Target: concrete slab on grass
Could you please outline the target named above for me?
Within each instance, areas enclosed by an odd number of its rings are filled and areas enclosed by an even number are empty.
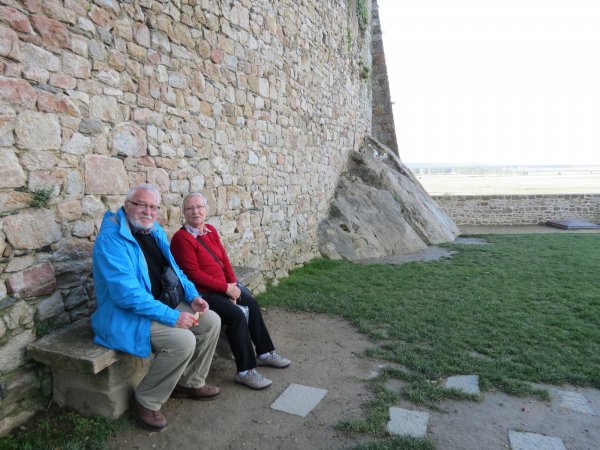
[[[312,387],[291,383],[286,390],[272,403],[271,408],[277,410],[282,411],[287,413],[304,417],[324,398],[327,393],[326,389]]]
[[[583,394],[576,392],[569,391],[560,389],[554,389],[554,393],[559,397],[559,405],[560,407],[587,414],[594,414],[594,411],[591,407],[588,401]]]
[[[513,430],[509,430],[509,439],[512,450],[567,450],[560,438],[533,433],[523,432],[518,432]]]
[[[390,407],[389,410],[390,419],[387,425],[387,430],[392,434],[401,436],[422,437],[426,436],[429,417],[429,413],[426,412],[414,411],[396,407]]]
[[[457,376],[453,376],[448,378],[444,387],[458,390],[470,394],[480,395],[479,383],[479,379],[478,375],[459,375]]]

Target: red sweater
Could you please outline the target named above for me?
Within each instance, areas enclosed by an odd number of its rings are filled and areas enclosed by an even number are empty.
[[[233,269],[217,232],[213,226],[205,224],[206,228],[211,231],[203,236],[198,236],[213,252],[221,262],[224,267],[221,267],[207,249],[194,238],[188,231],[183,228],[177,231],[171,240],[170,249],[178,265],[201,293],[208,292],[217,292],[226,293],[228,283],[235,283],[236,279]]]

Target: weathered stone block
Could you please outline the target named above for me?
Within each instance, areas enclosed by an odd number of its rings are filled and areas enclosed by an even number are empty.
[[[146,135],[144,131],[134,123],[128,122],[117,124],[114,131],[112,143],[113,153],[131,157],[141,157],[146,155],[147,151],[147,146]]]
[[[80,133],[74,133],[70,140],[65,146],[63,150],[68,153],[78,155],[83,155],[92,152],[92,142],[90,138]]]
[[[23,111],[18,115],[15,130],[18,147],[30,150],[46,150],[59,149],[61,145],[61,132],[59,120],[56,115],[32,111]]]
[[[125,194],[129,187],[127,175],[122,161],[118,159],[100,155],[88,155],[85,159],[85,190],[86,194],[105,194],[114,195]]]
[[[17,249],[35,249],[40,248],[57,241],[61,238],[60,230],[55,219],[54,213],[48,210],[38,210],[34,211],[23,212],[15,215],[9,216],[4,219],[4,231],[9,242]]]
[[[116,419],[128,409],[130,396],[147,371],[150,361],[112,350],[93,343],[93,334],[89,320],[85,319],[44,337],[29,346],[29,353],[34,359],[48,365],[52,368],[54,385],[53,398],[61,406],[71,408],[86,416],[99,415]]]
[[[26,180],[25,174],[13,150],[9,148],[0,148],[0,188],[9,188],[20,187],[24,185]]]
[[[36,311],[36,320],[41,321],[54,317],[62,313],[65,309],[65,307],[62,298],[62,294],[58,291],[52,295],[44,299],[38,303]]]
[[[35,89],[26,81],[0,76],[0,98],[10,103],[23,106],[29,108],[34,108],[37,96]]]
[[[17,298],[24,298],[45,295],[53,293],[56,288],[56,281],[53,266],[47,262],[32,267],[8,277],[7,282],[8,292]]]
[[[11,27],[13,29],[16,31],[31,34],[33,30],[27,16],[19,11],[11,7],[3,6],[0,9],[0,16],[4,18]]]
[[[2,25],[0,25],[0,56],[2,56],[17,60],[21,60],[22,56],[20,52],[19,40],[17,34],[13,30]]]
[[[13,133],[16,121],[16,116],[15,112],[12,108],[7,105],[0,105],[0,146],[6,147],[14,145],[14,133]]]
[[[8,212],[17,210],[27,208],[32,198],[32,194],[16,191],[10,191],[8,192],[0,192],[0,213]],[[0,243],[0,249],[2,246]]]
[[[89,110],[91,118],[99,119],[107,122],[116,123],[124,121],[121,111],[118,106],[116,98],[112,97],[94,96],[90,100],[90,105]]]
[[[17,301],[12,307],[7,314],[5,314],[3,318],[7,328],[13,330],[17,328],[22,325],[26,325],[32,322],[34,313],[33,309],[24,301]]]
[[[52,48],[70,48],[70,36],[68,30],[64,24],[56,20],[40,15],[33,15],[31,18],[34,26],[42,37],[45,46]]]
[[[19,257],[13,257],[5,268],[5,272],[9,273],[18,272],[24,270],[29,267],[30,267],[35,263],[35,259],[33,255],[27,255]]]
[[[77,55],[71,54],[63,54],[62,61],[62,68],[64,73],[71,76],[75,78],[84,79],[90,78],[91,74],[91,64],[87,59]]]
[[[79,108],[68,98],[61,94],[59,95],[53,95],[47,92],[39,91],[37,98],[37,106],[40,111],[49,112],[54,112],[64,114],[68,114],[72,116],[79,116],[80,114]]]
[[[8,372],[13,370],[26,363],[27,359],[26,351],[27,345],[35,340],[33,330],[29,329],[15,336],[12,336],[4,345],[0,347],[0,365],[2,372]]]
[[[22,54],[22,60],[33,66],[38,66],[48,70],[48,71],[53,72],[60,70],[60,59],[52,53],[36,45],[28,43],[21,43],[20,47]]]

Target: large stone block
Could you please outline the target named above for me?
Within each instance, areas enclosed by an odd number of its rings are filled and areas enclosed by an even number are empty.
[[[32,21],[34,26],[42,37],[45,46],[52,48],[70,48],[70,36],[67,27],[62,23],[56,20],[40,15],[32,15]]]
[[[62,313],[65,309],[64,304],[61,293],[58,291],[52,295],[44,299],[38,303],[36,311],[36,319],[40,321],[46,320],[52,317],[54,317]]]
[[[52,53],[34,44],[22,42],[20,47],[23,55],[23,61],[32,66],[39,66],[51,72],[55,72],[60,70],[60,59]]]
[[[0,76],[0,98],[10,103],[23,106],[28,108],[32,108],[35,106],[37,95],[35,89],[26,81]]]
[[[53,399],[61,406],[71,408],[86,416],[98,415],[111,418],[117,418],[127,410],[132,392],[148,370],[150,359],[143,359],[100,346],[93,342],[93,333],[88,319],[83,319],[69,326],[50,334],[30,345],[28,349],[31,357],[51,367],[53,374]]]
[[[25,174],[13,150],[9,148],[0,148],[0,188],[9,188],[20,187],[24,185],[26,180]]]
[[[21,60],[21,55],[20,51],[19,40],[17,34],[13,30],[2,25],[0,25],[0,56],[2,56],[17,60]]]
[[[7,105],[0,105],[0,146],[4,147],[7,146],[12,146],[14,143],[14,129],[16,121],[16,116],[15,112],[12,108]]]
[[[14,8],[4,6],[0,8],[0,14],[15,31],[31,34],[33,31],[31,25],[27,16]]]
[[[113,97],[93,96],[90,100],[89,109],[90,117],[94,119],[99,119],[103,121],[114,123],[123,122],[123,117],[121,111],[118,106],[117,100]]]
[[[18,147],[29,150],[52,150],[59,149],[61,145],[61,132],[59,120],[55,114],[49,114],[32,111],[23,111],[18,115],[15,129]]]
[[[114,154],[132,157],[141,157],[146,155],[147,151],[146,133],[140,127],[133,123],[125,122],[117,125],[113,134],[112,147]]]
[[[4,213],[27,208],[32,198],[32,194],[28,193],[16,191],[9,191],[7,192],[0,192],[0,213]],[[0,249],[2,246],[0,243]]]
[[[129,186],[127,174],[122,161],[118,159],[100,155],[88,155],[85,159],[85,190],[86,194],[104,194],[113,195],[126,194]]]
[[[9,242],[17,249],[35,249],[40,248],[57,241],[61,238],[61,233],[55,219],[54,213],[48,210],[43,209],[19,213],[15,215],[9,216],[4,219],[4,231]]]
[[[52,294],[56,288],[56,282],[54,270],[51,264],[46,262],[32,267],[8,277],[7,282],[8,292],[17,298],[23,298]]]
[[[27,345],[35,340],[35,336],[33,330],[29,329],[13,337],[0,347],[0,372],[8,372],[13,370],[26,363],[27,359],[26,351]]]
[[[3,318],[7,328],[13,330],[20,326],[30,324],[33,320],[34,312],[32,308],[24,301],[18,301],[12,306],[7,314],[5,314]]]

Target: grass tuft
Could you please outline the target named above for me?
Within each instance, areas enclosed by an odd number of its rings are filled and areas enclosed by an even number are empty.
[[[90,418],[83,417],[73,412],[61,411],[56,408],[50,408],[37,416],[11,434],[0,438],[0,448],[4,450],[48,450],[52,449],[85,450],[102,450],[107,448],[111,437],[118,432],[128,430],[132,425],[127,417],[115,420],[98,417]]]

